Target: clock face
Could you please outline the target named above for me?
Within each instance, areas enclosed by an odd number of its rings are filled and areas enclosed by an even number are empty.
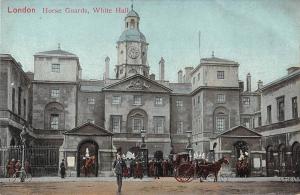
[[[140,53],[137,47],[131,46],[130,48],[129,46],[128,52],[128,56],[133,59],[136,59],[140,54]]]

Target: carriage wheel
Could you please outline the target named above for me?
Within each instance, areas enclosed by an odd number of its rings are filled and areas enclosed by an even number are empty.
[[[191,182],[193,179],[194,172],[194,168],[191,164],[185,163],[183,164],[182,164],[177,168],[175,176],[175,179],[180,182]]]

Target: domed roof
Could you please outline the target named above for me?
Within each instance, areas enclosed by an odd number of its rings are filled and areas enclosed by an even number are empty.
[[[127,17],[139,17],[138,13],[132,9],[126,16]]]
[[[135,41],[142,42],[146,42],[146,39],[144,35],[137,29],[128,29],[124,31],[123,32],[119,38],[118,42],[129,41]]]

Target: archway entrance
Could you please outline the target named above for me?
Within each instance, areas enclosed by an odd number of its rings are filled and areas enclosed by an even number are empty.
[[[99,147],[97,143],[93,141],[89,140],[90,141],[85,141],[78,145],[77,164],[77,177],[83,177],[98,176],[98,151]]]

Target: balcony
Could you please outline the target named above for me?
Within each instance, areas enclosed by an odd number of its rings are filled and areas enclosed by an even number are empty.
[[[270,130],[274,130],[282,128],[285,128],[299,124],[300,124],[300,118],[295,118],[297,119],[293,119],[280,122],[267,125],[263,126],[262,126],[255,128],[255,131],[260,132],[268,131]]]

